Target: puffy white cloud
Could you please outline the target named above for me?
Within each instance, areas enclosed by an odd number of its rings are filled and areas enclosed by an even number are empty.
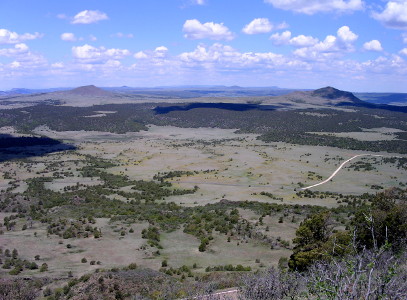
[[[108,56],[110,58],[118,59],[122,59],[126,56],[128,56],[131,54],[129,50],[125,49],[116,49],[114,48],[105,50],[102,46],[101,48],[98,48],[102,51],[104,51],[104,54]]]
[[[291,38],[292,35],[290,31],[284,31],[286,32],[273,34],[270,38],[270,40],[272,40],[274,45],[291,45],[297,47],[307,47],[315,45],[319,41],[318,39],[311,36],[300,35]]]
[[[47,65],[47,61],[42,55],[35,53],[31,52],[28,46],[24,43],[20,43],[15,45],[11,48],[0,49],[0,56],[10,57],[14,61],[7,65],[12,69],[24,70],[31,73],[39,68]]]
[[[337,37],[330,35],[329,35],[323,40],[325,41],[322,41],[313,46],[312,49],[316,50],[318,52],[334,52],[338,51],[337,46]]]
[[[383,51],[382,45],[381,45],[380,41],[377,40],[374,40],[364,43],[363,48],[368,51],[379,51],[377,52]]]
[[[38,67],[47,65],[47,61],[42,55],[28,51],[29,52],[25,52],[18,55],[16,55],[16,59],[19,63],[25,67],[30,68],[36,68]]]
[[[273,5],[274,7],[286,10],[290,10],[295,12],[307,14],[311,15],[316,13],[323,12],[351,12],[364,9],[364,2],[361,0],[323,0],[264,0],[265,2]]]
[[[206,0],[192,0],[193,3],[197,5],[202,5],[206,4]]]
[[[191,19],[193,20],[188,20],[184,23],[183,28],[183,32],[185,33],[184,37],[188,39],[201,39],[224,40],[230,40],[234,39],[234,33],[230,32],[228,28],[221,23],[217,23],[209,22],[203,24],[199,21],[195,19]]]
[[[337,38],[334,36],[330,35],[325,38],[325,40],[318,43],[311,47],[306,47],[300,48],[294,51],[293,53],[297,56],[307,60],[322,60],[326,59],[326,58],[337,54],[338,50],[336,46],[337,42]]]
[[[72,24],[87,24],[96,23],[103,20],[107,20],[108,18],[107,14],[104,13],[96,10],[85,10],[80,12],[73,17]]]
[[[162,58],[166,56],[168,51],[168,48],[164,46],[161,46],[157,47],[154,51],[154,56],[160,58]]]
[[[101,49],[97,48],[87,44],[84,44],[86,45],[76,47],[72,47],[72,53],[74,57],[74,58],[81,59],[94,59],[99,58],[102,56],[102,52]]]
[[[348,52],[352,52],[354,49],[353,43],[357,40],[358,36],[350,30],[349,26],[343,26],[337,30],[337,36],[329,35],[323,40],[309,47],[300,48],[294,51],[295,55],[304,59],[311,60],[321,60],[325,59],[329,57],[341,55]]]
[[[386,26],[391,28],[407,30],[407,1],[403,0],[398,1],[389,1],[386,5],[385,9],[379,13],[377,12],[373,13],[373,17],[382,22]]]
[[[176,77],[180,70],[180,60],[176,57],[170,55],[167,47],[163,46],[159,46],[152,50],[148,50],[140,51],[134,54],[134,56],[137,60],[135,64],[131,65],[129,69],[140,74],[152,74],[152,77],[163,76],[168,76],[173,79]],[[142,80],[146,79],[142,75]]]
[[[10,31],[6,29],[0,29],[0,44],[16,44],[26,40],[32,40],[40,38],[44,35],[37,32],[33,34],[28,33],[22,34],[21,35],[15,32]]]
[[[198,45],[194,51],[190,52],[184,52],[177,57],[182,61],[185,66],[191,67],[216,68],[220,70],[223,69],[243,69],[258,68],[260,65],[263,69],[280,67],[284,65],[287,67],[295,65],[292,62],[288,61],[283,55],[270,52],[262,53],[248,52],[242,53],[230,46],[217,43],[210,46]]]
[[[148,56],[144,51],[140,51],[136,53],[135,52],[134,57],[137,59],[144,59],[148,58]]]
[[[136,59],[143,60],[150,59],[158,61],[158,60],[162,60],[166,58],[167,58],[168,50],[168,48],[164,46],[158,46],[160,47],[156,47],[155,50],[151,51],[152,50],[144,51],[140,51],[134,54],[134,56]]]
[[[272,24],[267,18],[256,18],[248,24],[241,31],[247,34],[254,34],[267,33],[273,30],[279,30],[284,29],[288,27],[288,24],[284,22],[276,25]]]
[[[402,51],[401,49],[399,53],[403,55],[407,56],[407,48],[403,48]]]
[[[404,78],[407,73],[407,65],[406,61],[397,55],[394,54],[386,57],[381,56],[374,60],[370,60],[359,64],[360,66],[360,71],[366,72],[366,74],[374,73],[379,74],[401,74]]]
[[[407,45],[407,32],[402,34],[403,43],[406,43]]]
[[[219,60],[223,57],[229,57],[235,56],[236,52],[232,47],[223,45],[218,43],[216,43],[209,47],[202,45],[198,45],[194,51],[190,52],[185,52],[179,55],[180,59],[185,62],[214,62]]]
[[[273,27],[272,23],[266,18],[256,18],[248,24],[241,31],[247,34],[254,34],[267,33],[271,31],[272,31]]]
[[[345,43],[350,43],[355,41],[358,37],[359,36],[352,32],[348,26],[342,26],[342,27],[338,29],[337,34],[338,38]]]
[[[89,39],[92,41],[96,41],[98,39],[93,35],[89,35]]]
[[[0,56],[5,56],[9,57],[14,56],[21,54],[27,53],[29,52],[29,48],[26,44],[22,43],[14,45],[14,48],[12,48],[0,49]]]
[[[291,32],[289,31],[285,31],[282,33],[276,33],[270,36],[270,40],[272,40],[274,45],[284,45],[289,44],[291,37]]]
[[[77,39],[73,33],[64,33],[62,34],[61,34],[60,38],[62,39],[60,40],[67,41],[73,42],[77,40]]]
[[[90,64],[94,63],[98,63],[105,62],[112,59],[114,60],[118,60],[130,55],[130,51],[126,49],[117,49],[113,48],[109,49],[102,47],[97,48],[87,44],[82,46],[72,47],[72,54],[74,58],[83,62],[86,62]]]
[[[319,41],[318,39],[311,36],[300,35],[295,37],[294,37],[288,42],[292,45],[298,47],[306,47],[315,45]]]

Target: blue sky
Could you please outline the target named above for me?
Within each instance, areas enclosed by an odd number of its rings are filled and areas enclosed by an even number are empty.
[[[344,90],[378,92],[407,92],[407,0],[384,1],[348,0],[95,0],[74,0],[66,1],[44,0],[1,0],[0,5],[0,91],[17,87],[36,88],[59,87],[72,87],[89,84],[101,86],[132,86],[211,85],[278,86],[288,88],[317,88],[330,85]]]

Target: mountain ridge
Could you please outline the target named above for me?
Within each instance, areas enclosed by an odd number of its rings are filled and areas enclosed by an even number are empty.
[[[353,93],[346,91],[340,90],[330,86],[328,86],[323,88],[317,89],[311,92],[311,95],[314,96],[320,97],[332,100],[348,100],[351,102],[356,103],[360,103],[365,102],[356,97]]]
[[[143,90],[135,91],[131,88],[127,87],[117,90],[110,88],[101,88],[94,85],[86,85],[71,89],[38,94],[20,95],[5,95],[0,92],[1,105],[5,108],[29,106],[39,104],[48,104],[56,101],[61,105],[75,106],[79,107],[103,104],[142,103],[215,103],[256,104],[262,106],[268,106],[283,110],[331,108],[341,109],[346,106],[361,107],[376,109],[382,109],[394,111],[407,112],[407,106],[388,105],[384,104],[378,104],[362,100],[354,95],[352,92],[340,90],[330,86],[325,87],[313,90],[284,90],[284,93],[276,93],[261,89],[257,90],[248,88],[233,88],[229,93],[227,89],[179,90],[161,90],[151,91]]]
[[[88,96],[106,97],[115,95],[112,92],[106,91],[94,85],[85,85],[87,86],[82,86],[75,88],[74,89],[62,92],[63,93],[71,95]]]

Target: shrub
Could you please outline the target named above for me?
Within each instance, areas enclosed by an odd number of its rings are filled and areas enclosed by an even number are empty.
[[[206,243],[202,242],[201,243],[199,247],[199,251],[202,252],[206,251]]]
[[[8,273],[11,275],[17,275],[21,272],[21,268],[20,267],[16,267]]]
[[[48,265],[45,263],[43,263],[40,268],[40,272],[43,272],[48,271]]]
[[[90,274],[86,274],[82,276],[79,278],[79,281],[86,282],[90,279],[91,275]]]
[[[97,239],[101,237],[101,233],[97,230],[95,230],[94,233],[94,238]]]
[[[34,269],[38,269],[38,265],[34,262],[33,262],[29,265],[29,269],[33,270]]]

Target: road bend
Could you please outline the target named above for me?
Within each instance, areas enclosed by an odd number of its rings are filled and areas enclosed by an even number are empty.
[[[302,190],[305,190],[313,188],[320,185],[324,184],[328,182],[341,170],[343,166],[352,160],[359,157],[366,156],[382,157],[384,155],[366,154],[358,154],[360,155],[356,155],[345,161],[332,173],[330,177],[323,181],[319,183],[306,187],[302,188]]]

